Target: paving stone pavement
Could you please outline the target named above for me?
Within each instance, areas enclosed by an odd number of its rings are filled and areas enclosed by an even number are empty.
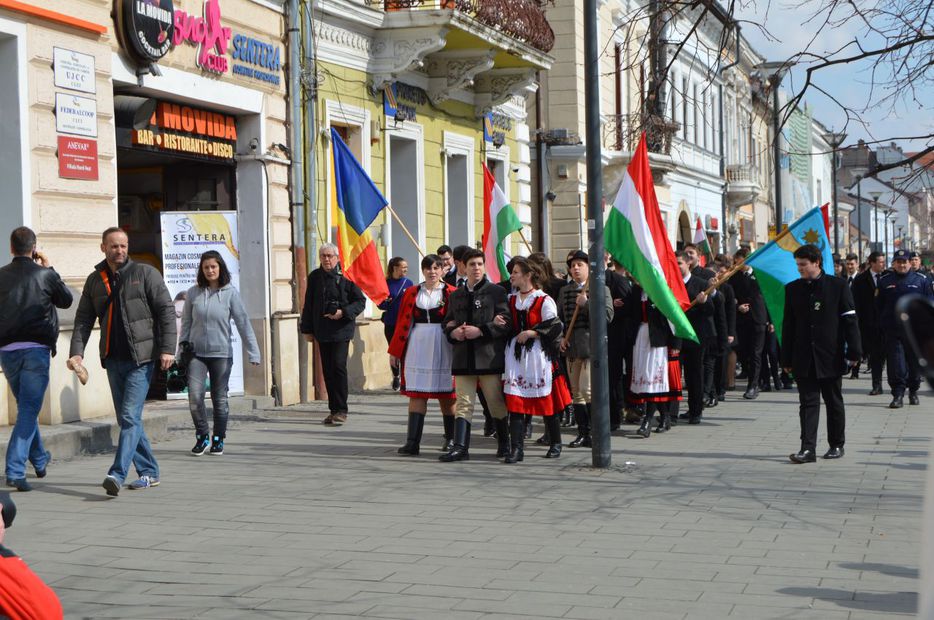
[[[222,457],[191,457],[192,433],[185,427],[155,446],[164,481],[159,487],[108,498],[99,486],[112,458],[107,454],[52,462],[47,479],[34,481],[35,492],[15,494],[20,513],[5,542],[56,590],[69,618],[431,618],[460,619],[525,617],[590,619],[647,618],[885,618],[914,615],[917,604],[921,509],[934,397],[923,397],[921,406],[888,411],[888,397],[867,397],[867,380],[844,383],[848,408],[846,457],[797,467],[786,458],[799,447],[795,392],[767,393],[750,403],[732,391],[728,402],[708,411],[701,426],[681,426],[646,440],[613,435],[613,468],[601,472],[590,468],[590,451],[566,449],[559,461],[541,459],[543,447],[531,445],[522,464],[507,466],[494,460],[495,441],[474,435],[470,462],[438,463],[441,426],[436,410],[429,414],[421,457],[408,459],[395,454],[405,434],[405,403],[398,394],[380,393],[354,396],[349,424],[340,428],[323,427],[320,404],[260,412],[260,420],[234,423]]]

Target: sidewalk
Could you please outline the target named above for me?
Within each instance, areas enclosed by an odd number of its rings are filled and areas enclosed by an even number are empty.
[[[185,423],[155,446],[164,481],[158,488],[107,498],[99,485],[110,463],[110,454],[54,461],[34,492],[14,494],[20,513],[6,540],[59,594],[68,618],[475,618],[560,617],[581,619],[658,618],[888,618],[912,615],[916,607],[921,509],[934,397],[922,396],[922,407],[887,410],[888,397],[867,397],[868,381],[844,381],[848,412],[846,458],[795,467],[786,456],[798,449],[798,418],[795,392],[769,393],[750,403],[731,392],[731,401],[709,411],[700,427],[683,425],[647,440],[613,437],[613,467],[603,472],[590,469],[590,451],[566,449],[559,461],[541,459],[544,447],[527,446],[526,462],[508,467],[494,460],[495,441],[475,434],[469,463],[437,463],[441,426],[436,410],[430,413],[420,458],[397,456],[405,431],[405,399],[385,392],[354,397],[349,424],[340,428],[324,427],[322,405],[255,412],[255,421],[234,422],[223,457],[190,457],[193,436]]]

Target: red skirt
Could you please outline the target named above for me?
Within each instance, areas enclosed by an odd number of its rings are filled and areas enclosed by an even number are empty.
[[[650,402],[660,403],[665,402],[674,402],[682,400],[682,376],[679,355],[673,355],[669,353],[667,369],[668,375],[669,391],[664,394],[633,394],[631,401],[634,404],[642,404]]]
[[[559,373],[555,366],[553,377],[551,393],[547,396],[535,397],[524,397],[508,394],[504,395],[505,402],[507,411],[511,413],[542,416],[549,416],[562,412],[572,401],[571,395],[565,375]]]

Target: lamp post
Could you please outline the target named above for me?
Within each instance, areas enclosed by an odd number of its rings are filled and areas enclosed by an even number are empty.
[[[881,191],[872,191],[868,193],[873,198],[873,225],[874,233],[873,244],[875,244],[873,247],[877,248],[879,243],[878,226],[878,200],[882,193]]]
[[[903,238],[902,235],[903,226],[897,226],[898,231],[898,235],[895,242],[898,245],[899,249],[902,249]]]
[[[894,208],[890,209],[886,209],[884,213],[885,214],[884,225],[884,236],[885,240],[883,249],[883,253],[887,256],[889,255],[888,234],[890,219],[895,210]],[[894,219],[892,222],[894,226]],[[893,231],[893,238],[894,236],[894,229]]]
[[[834,253],[839,255],[839,219],[837,193],[837,180],[838,158],[837,150],[846,138],[846,134],[842,132],[836,132],[832,131],[825,134],[825,138],[832,149],[832,196],[833,208],[834,230],[834,237],[833,241]]]
[[[857,251],[860,263],[863,260],[862,245],[863,234],[862,223],[861,182],[865,173],[867,172],[867,168],[860,166],[855,166],[850,168],[850,172],[854,176],[857,190],[857,203],[856,207],[857,215]]]
[[[760,64],[757,68],[762,76],[769,82],[773,97],[772,113],[773,135],[773,152],[775,195],[775,214],[776,236],[782,232],[782,209],[780,151],[779,93],[778,89],[785,74],[792,64],[785,61],[774,61]]]

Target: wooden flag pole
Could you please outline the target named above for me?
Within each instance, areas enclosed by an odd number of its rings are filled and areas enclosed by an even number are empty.
[[[525,237],[523,233],[521,227],[517,232],[519,233],[520,237],[529,253],[533,253],[533,250],[530,244]]]
[[[391,206],[387,204],[386,207],[399,225],[400,225],[403,231],[415,247],[419,254],[424,258],[425,254],[420,247],[418,243],[394,210],[393,210]]]
[[[562,345],[566,346],[573,332],[574,328],[581,306],[575,302],[575,308],[566,333],[562,341]],[[589,292],[590,279],[589,278],[583,289],[585,293]]]
[[[709,297],[712,293],[725,283],[734,275],[746,265],[741,258],[738,262],[720,277],[715,278],[715,282],[706,289],[705,289],[704,294]],[[689,309],[697,305],[696,298],[691,303]]]

